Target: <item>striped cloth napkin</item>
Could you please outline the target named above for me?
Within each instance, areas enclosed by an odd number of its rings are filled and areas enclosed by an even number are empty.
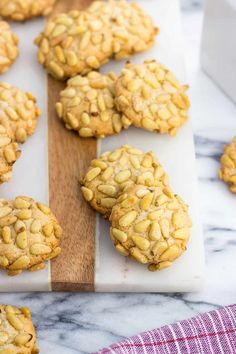
[[[184,320],[171,325],[167,325],[159,329],[155,329],[127,339],[122,342],[114,344],[95,353],[106,354],[112,353],[115,354],[139,354],[143,353],[148,354],[213,354],[236,354],[236,305],[225,307],[203,314],[197,316],[188,320]]]

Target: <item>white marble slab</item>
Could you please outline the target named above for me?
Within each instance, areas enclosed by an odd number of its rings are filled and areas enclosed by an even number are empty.
[[[191,119],[179,132],[176,137],[162,136],[133,127],[123,132],[118,137],[110,137],[100,141],[100,151],[112,150],[123,144],[130,144],[145,151],[152,150],[159,160],[168,174],[173,190],[183,198],[190,207],[190,212],[193,223],[191,238],[186,252],[170,268],[154,273],[147,271],[146,267],[118,254],[109,240],[109,223],[98,216],[98,231],[96,247],[97,250],[95,280],[96,291],[160,292],[181,291],[198,291],[202,284],[203,268],[204,261],[202,232],[198,212],[198,202],[196,170]],[[180,19],[179,4],[178,0],[140,0],[139,2],[153,18],[155,22],[161,29],[160,34],[157,38],[155,46],[151,50],[131,58],[132,62],[139,63],[147,59],[157,59],[171,69],[182,83],[186,83],[184,56]],[[103,72],[114,70],[118,73],[124,64],[111,62],[102,68]]]

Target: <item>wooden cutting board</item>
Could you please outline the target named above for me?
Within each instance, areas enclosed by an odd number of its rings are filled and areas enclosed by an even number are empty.
[[[64,237],[62,243],[62,251],[61,256],[51,263],[51,283],[53,291],[94,291],[94,285],[95,240],[95,214],[84,201],[79,186],[79,180],[86,170],[90,162],[96,155],[96,148],[97,144],[95,139],[80,139],[77,134],[72,132],[66,132],[62,123],[58,120],[55,110],[55,104],[58,100],[60,91],[64,88],[65,84],[58,81],[48,75],[48,140],[49,162],[49,198],[50,206],[57,216],[61,223],[64,230]],[[84,9],[92,2],[89,0],[59,0],[54,9],[52,15],[74,9]]]

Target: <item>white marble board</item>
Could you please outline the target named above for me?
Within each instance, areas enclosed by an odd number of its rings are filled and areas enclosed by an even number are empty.
[[[181,129],[176,137],[162,136],[139,129],[131,128],[117,136],[111,137],[98,141],[98,152],[113,149],[125,143],[133,145],[145,151],[152,150],[156,155],[168,174],[173,190],[181,196],[190,207],[190,212],[193,222],[192,234],[186,253],[169,268],[157,273],[148,272],[145,267],[117,254],[109,238],[109,224],[98,216],[96,232],[96,252],[95,291],[102,292],[166,292],[196,291],[200,289],[203,280],[204,258],[202,230],[198,210],[197,180],[195,168],[195,157],[193,141],[193,136],[190,116],[190,121]],[[43,26],[43,20],[35,20],[22,24],[12,24],[13,29],[19,34],[21,42],[21,55],[10,71],[1,77],[1,81],[6,81],[34,93],[43,111],[36,134],[22,147],[23,155],[14,167],[14,179],[9,183],[1,186],[1,198],[12,198],[19,194],[25,194],[46,203],[48,199],[47,147],[46,86],[46,75],[36,61],[36,49],[32,43],[33,39],[41,30]],[[139,2],[153,18],[156,24],[161,30],[154,47],[146,53],[138,55],[132,58],[132,62],[141,62],[145,59],[157,59],[171,69],[182,83],[186,84],[184,57],[184,49],[182,40],[179,4],[178,0],[139,0]],[[25,273],[17,277],[9,278],[2,272],[0,272],[0,291],[50,291],[50,263],[45,270],[37,273]],[[118,72],[125,63],[112,61],[101,69],[105,72],[111,70]]]

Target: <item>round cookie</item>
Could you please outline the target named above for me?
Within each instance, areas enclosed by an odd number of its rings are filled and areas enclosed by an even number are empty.
[[[116,110],[115,104],[114,87],[116,76],[112,72],[107,75],[103,75],[95,71],[91,71],[86,77],[77,76],[68,80],[66,89],[60,92],[61,100],[56,105],[56,109],[59,117],[63,120],[67,128],[75,130],[82,137],[93,137],[102,138],[108,135],[119,133],[123,127],[127,128],[124,120],[122,123],[122,114]]]
[[[219,171],[219,177],[224,181],[229,184],[229,189],[230,187],[231,192],[236,193],[236,137],[234,137],[234,138],[230,144],[226,145],[224,149],[224,153],[221,158],[221,168]]]
[[[135,185],[125,190],[118,199],[116,204],[113,208],[110,218],[111,224],[111,238],[117,251],[124,256],[130,256],[140,263],[149,265],[148,267],[150,271],[160,270],[167,267],[186,250],[186,245],[189,239],[191,223],[187,207],[179,197],[173,194],[169,187],[166,186],[150,187]]]
[[[147,50],[153,46],[155,37],[159,30],[154,25],[152,20],[137,3],[128,3],[124,0],[110,0],[106,2],[102,1],[94,1],[90,6],[87,11],[107,21],[111,29],[113,37],[113,52],[115,59],[119,60],[121,59],[128,58],[133,54]]]
[[[0,0],[0,16],[16,21],[23,21],[36,16],[42,16],[40,15],[46,16],[50,13],[56,0],[4,0]]]
[[[6,72],[15,61],[18,55],[19,55],[18,42],[18,36],[12,32],[10,27],[7,22],[3,21],[0,20],[0,74],[2,74]]]
[[[112,207],[115,205],[117,198],[124,189],[126,187],[135,183],[149,186],[168,185],[168,179],[162,167],[152,153],[152,152],[145,153],[128,145],[123,145],[122,147],[111,152],[109,151],[102,154],[99,158],[92,161],[87,173],[81,183],[83,196],[95,210],[104,215],[105,218],[109,217]]]
[[[13,142],[12,138],[8,134],[6,129],[4,126],[0,125],[0,184],[7,182],[11,179],[12,175],[12,167],[16,160],[20,157],[21,153],[18,149],[18,144],[14,142]]]
[[[27,307],[19,308],[14,306],[6,305],[0,305],[0,353],[7,354],[35,354],[39,353],[39,351],[36,342],[36,335],[34,326],[31,320],[31,315],[30,311]]]
[[[112,35],[110,29],[103,20],[85,12],[73,10],[67,14],[59,14],[49,21],[46,26],[44,31],[36,38],[35,43],[39,48],[38,55],[39,62],[46,68],[49,73],[57,79],[63,80],[70,77],[80,74],[84,75],[93,69],[97,69],[103,64],[107,62],[112,53]]]
[[[62,234],[62,230],[57,220],[49,208],[43,204],[36,202],[31,198],[20,196],[11,201],[0,199],[0,267],[7,270],[8,275],[16,275],[21,273],[25,269],[32,271],[43,269],[45,265],[44,261],[54,258],[62,251],[59,245]]]
[[[7,83],[0,82],[0,124],[2,124],[13,137],[17,142],[24,143],[29,135],[33,134],[36,128],[37,124],[37,118],[41,113],[40,109],[36,106],[36,100],[33,95],[29,92],[24,92],[17,88]]]
[[[179,127],[185,123],[187,119],[187,112],[190,105],[188,97],[185,93],[187,87],[180,85],[172,73],[161,64],[154,60],[151,60],[139,65],[127,63],[116,83],[115,89],[117,98],[116,103],[118,110],[124,113],[131,123],[138,127],[144,128],[149,131],[156,131],[160,133],[167,133],[171,135],[175,135]]]

